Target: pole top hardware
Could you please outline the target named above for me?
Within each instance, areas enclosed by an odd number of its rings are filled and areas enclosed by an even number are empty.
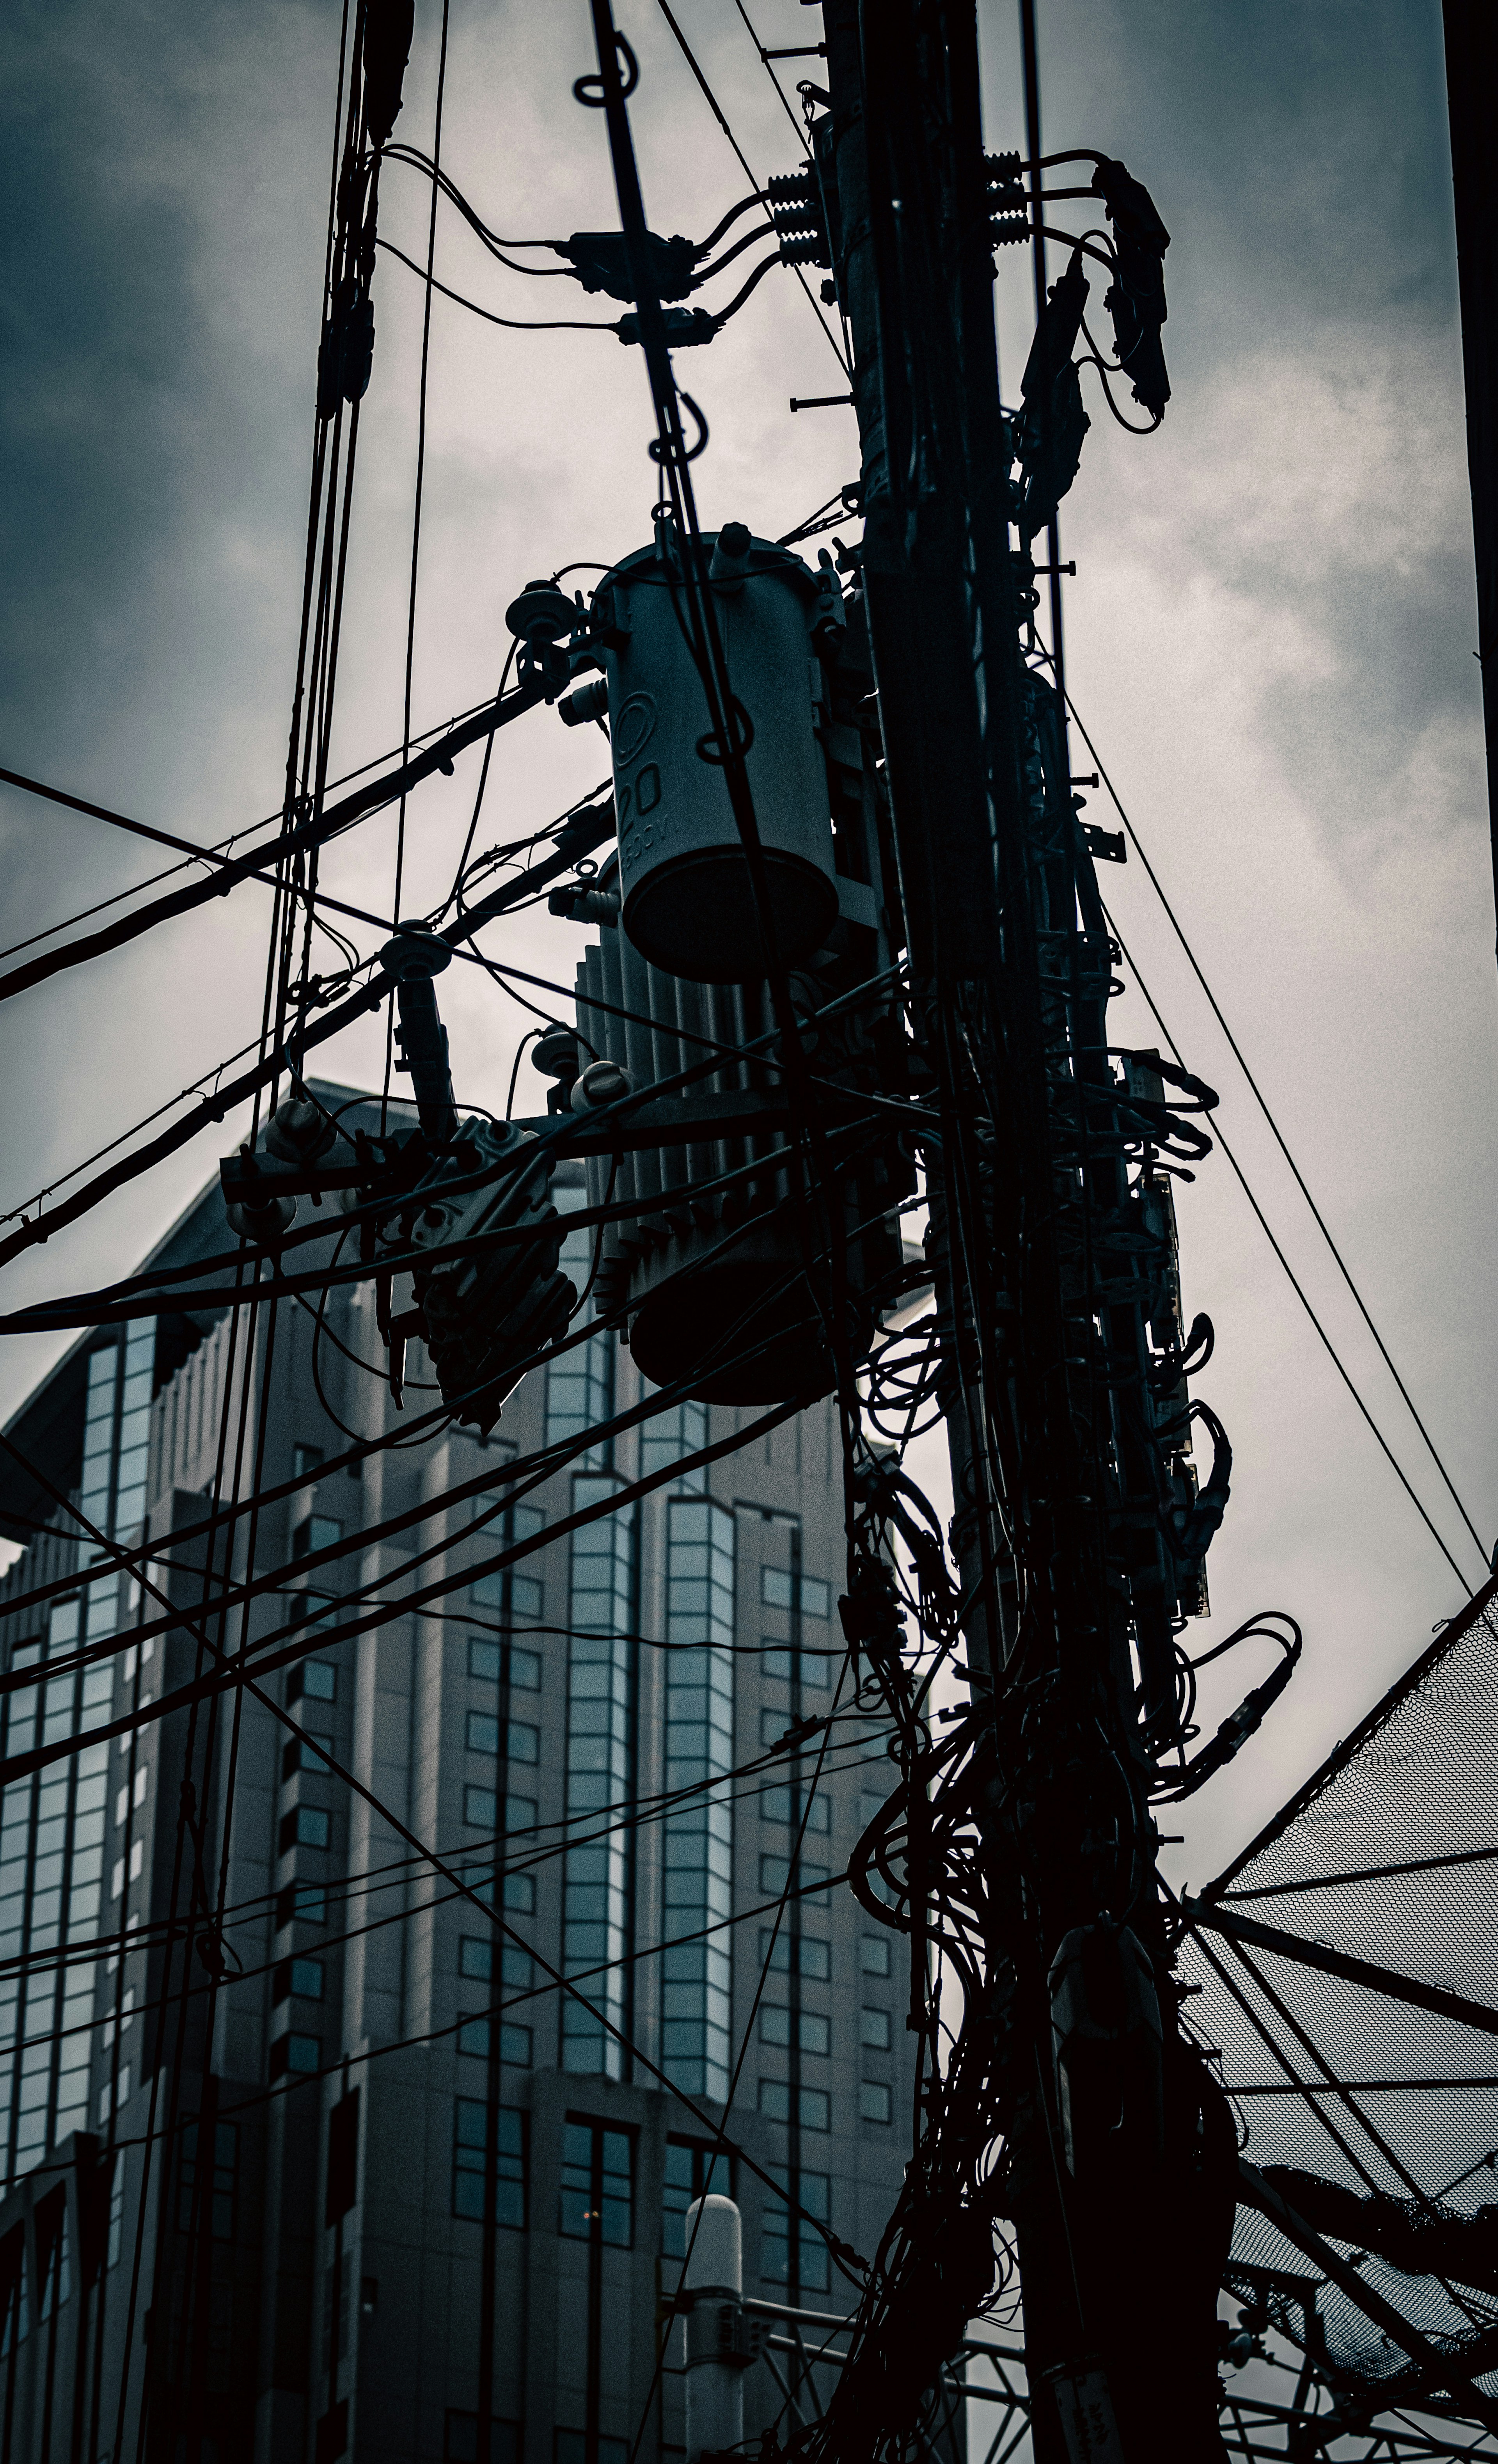
[[[434,978],[452,963],[452,951],[450,945],[438,937],[432,926],[420,918],[399,923],[395,935],[382,948],[379,964],[403,983]]]

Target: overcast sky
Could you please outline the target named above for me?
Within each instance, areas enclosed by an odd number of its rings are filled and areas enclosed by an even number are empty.
[[[1496,1529],[1492,1356],[1495,978],[1439,5],[1419,0],[1040,0],[1046,144],[1108,150],[1150,185],[1169,227],[1171,412],[1149,441],[1121,434],[1084,378],[1093,426],[1064,517],[1070,678],[1080,712],[1486,1542]],[[12,0],[0,27],[5,118],[3,764],[205,841],[275,806],[295,655],[339,11],[287,0]],[[1201,1881],[1404,1666],[1464,1595],[1356,1414],[1220,1155],[1179,1197],[1187,1307],[1215,1318],[1219,1353],[1201,1387],[1235,1443],[1234,1499],[1211,1558],[1212,1640],[1255,1608],[1285,1606],[1306,1626],[1305,1666],[1261,1740],[1202,1799],[1174,1870]],[[653,494],[643,369],[609,335],[506,333],[436,302],[414,689],[419,727],[492,692],[506,649],[502,608],[530,575],[642,544]],[[253,887],[6,1009],[0,1206],[14,1207],[256,1033],[269,900]],[[443,161],[492,227],[524,240],[614,222],[603,125],[570,97],[591,59],[584,0],[518,8],[453,0]],[[719,341],[682,368],[713,429],[697,475],[703,518],[782,532],[857,471],[851,412],[787,413],[788,396],[838,391],[838,367],[791,275],[774,274]],[[414,464],[421,289],[388,257],[376,277],[378,346],[363,419],[334,766],[350,767],[398,744]],[[1190,1064],[1223,1090],[1223,1119],[1287,1253],[1472,1583],[1483,1571],[1230,1059],[1139,866],[1104,875],[1117,921]],[[642,60],[633,121],[653,228],[700,235],[745,191],[744,178],[653,6],[630,0],[621,19]],[[156,869],[138,842],[0,790],[2,938],[8,946]],[[232,1122],[8,1272],[7,1306],[123,1271],[209,1177]],[[733,0],[677,0],[676,11],[758,176],[796,166],[796,138]],[[601,744],[539,712],[499,740],[480,845],[559,813],[602,774]],[[442,986],[460,1093],[501,1105],[521,1014],[474,969],[454,966]],[[570,282],[528,283],[496,266],[445,209],[438,276],[508,317],[602,315]],[[412,802],[408,906],[436,903],[468,822],[477,758]],[[986,142],[1022,141],[1013,9],[984,7]],[[393,839],[378,821],[324,862],[324,886],[388,913]],[[400,137],[430,145],[439,8],[422,0]],[[583,935],[532,919],[493,939],[495,954],[565,980]],[[1008,257],[998,285],[1006,396],[1013,399],[1028,339],[1027,269]],[[412,170],[388,168],[381,231],[420,255],[429,192]],[[790,0],[752,0],[766,47],[817,39],[818,15]],[[372,1022],[324,1052],[328,1075],[377,1079],[383,1038]],[[11,1341],[0,1361],[8,1409],[58,1347]],[[1116,1007],[1118,1041],[1155,1039],[1134,998]],[[1214,1720],[1264,1668],[1259,1660],[1209,1696]]]

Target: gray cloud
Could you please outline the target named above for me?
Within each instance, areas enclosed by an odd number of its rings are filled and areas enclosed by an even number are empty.
[[[1066,519],[1073,686],[1151,849],[1481,1522],[1493,1520],[1494,1390],[1481,1313],[1494,1201],[1492,921],[1476,739],[1470,567],[1436,0],[1041,0],[1047,143],[1099,144],[1150,182],[1170,225],[1172,413],[1150,443],[1125,438],[1099,408]],[[12,8],[2,32],[9,242],[0,429],[8,468],[5,761],[204,837],[275,803],[295,647],[337,25],[331,5],[53,5]],[[1262,1747],[1211,1792],[1185,1855],[1198,1880],[1411,1655],[1455,1589],[1352,1412],[1219,1159],[1181,1199],[1188,1300],[1219,1320],[1210,1388],[1239,1448],[1235,1498],[1213,1562],[1214,1637],[1251,1609],[1281,1600],[1306,1617],[1308,1662]],[[609,337],[505,335],[437,303],[416,674],[422,722],[493,688],[507,600],[530,573],[637,544],[653,493],[640,368]],[[1,1015],[8,1096],[3,1203],[14,1203],[255,1030],[267,910],[249,889],[223,909]],[[603,130],[569,96],[589,57],[584,9],[454,6],[445,157],[482,212],[520,237],[612,220]],[[783,530],[856,469],[847,412],[787,417],[788,395],[838,391],[835,366],[795,287],[777,275],[716,344],[682,366],[714,429],[698,475],[705,516]],[[339,722],[339,759],[363,760],[399,736],[422,295],[388,260],[378,276],[376,374],[365,406]],[[1329,1323],[1396,1426],[1396,1406],[1135,865],[1104,886],[1189,1059],[1223,1084],[1227,1126]],[[633,121],[656,228],[702,231],[742,192],[742,176],[654,10],[628,12],[644,71]],[[4,797],[0,935],[8,940],[151,868],[136,849]],[[126,1265],[209,1174],[217,1142],[208,1139],[6,1277],[7,1301],[87,1283]],[[539,825],[600,775],[600,751],[539,716],[507,737],[491,778],[485,837]],[[677,11],[754,164],[790,168],[794,137],[733,9],[683,0]],[[457,967],[443,988],[466,1093],[501,1102],[522,1012]],[[444,214],[439,273],[504,315],[595,314],[570,286],[506,275]],[[471,764],[412,804],[407,881],[417,902],[444,893],[474,790]],[[988,143],[1018,143],[1013,9],[984,0]],[[391,897],[391,832],[381,823],[329,858],[328,885],[376,909]],[[565,982],[581,936],[542,916],[495,938],[496,955]],[[422,0],[403,132],[423,143],[430,124],[436,10]],[[1029,339],[1025,269],[1006,257],[999,289],[1008,385]],[[382,226],[420,253],[426,192],[411,172],[388,182]],[[749,0],[767,44],[814,39],[794,0]],[[377,1072],[383,1048],[373,1021],[329,1056],[350,1080]],[[12,1396],[42,1363],[42,1348],[8,1346],[0,1366]],[[1134,995],[1119,1033],[1155,1033]]]

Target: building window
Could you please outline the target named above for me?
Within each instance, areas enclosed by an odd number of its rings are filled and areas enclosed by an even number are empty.
[[[178,2173],[177,2221],[179,2230],[186,2233],[192,2227],[194,2200],[206,2196],[210,2200],[209,2230],[212,2240],[226,2242],[233,2239],[236,2226],[238,2130],[235,2123],[219,2121],[213,2125],[213,2164],[211,2181],[200,2187],[198,2179],[199,2125],[196,2120],[186,2124],[182,2133]]]
[[[782,1899],[795,1889],[819,1905],[827,1904],[827,1894],[815,1886],[827,1882],[828,1871],[826,1866],[801,1857],[793,1861],[781,1856],[762,1855],[760,1859],[760,1882],[761,1894],[770,1899]]]
[[[892,2042],[890,2012],[866,2006],[861,2011],[860,2042],[865,2049],[889,2053]]]
[[[302,1736],[290,1739],[282,1751],[281,1775],[283,1783],[289,1781],[300,1769],[325,1776],[329,1775],[328,1759],[332,1754],[333,1740],[329,1737],[317,1735],[309,1731]]]
[[[708,1407],[703,1401],[688,1400],[659,1413],[642,1424],[640,1445],[640,1466],[642,1479],[661,1479],[687,1456],[700,1451],[707,1445]],[[707,1466],[699,1465],[694,1471],[679,1475],[675,1485],[677,1493],[704,1493],[707,1486]]]
[[[793,2116],[801,2128],[825,2132],[830,2128],[828,2094],[821,2090],[802,2086],[795,2094],[786,2082],[761,2079],[759,2083],[758,2110],[770,2121],[790,2123]]]
[[[829,2053],[829,2020],[824,2015],[804,2011],[798,2013],[786,2007],[766,2002],[760,2004],[760,2035],[763,2043],[787,2048],[794,2047],[804,2054],[826,2056]]]
[[[776,1787],[764,1790],[761,1799],[761,1818],[768,1823],[794,1825],[799,1829],[804,1823],[807,1834],[827,1835],[830,1830],[830,1801],[823,1793],[807,1795],[801,1788]]]
[[[493,1982],[493,1937],[464,1937],[459,1942],[459,1974],[467,1979],[486,1983]],[[534,1980],[534,1958],[520,1945],[505,1943],[501,1950],[501,1985],[506,1991],[525,1991],[531,1990]]]
[[[296,1564],[313,1552],[336,1546],[341,1538],[343,1527],[341,1521],[327,1516],[309,1515],[302,1520],[293,1534],[291,1549],[291,1561]]]
[[[532,2060],[532,2033],[529,2027],[501,2021],[499,2035],[499,2057],[502,2062],[517,2067],[530,2067]],[[456,2044],[459,2055],[489,2059],[493,2044],[491,2017],[485,2014],[463,2022],[457,2030]]]
[[[324,1886],[319,1883],[297,1882],[286,1887],[276,1895],[275,1920],[278,1929],[296,1922],[321,1925],[327,1922],[326,1896]]]
[[[446,2464],[480,2464],[478,2446],[478,2419],[475,2413],[450,2409],[447,2413],[444,2453]],[[492,2418],[487,2464],[518,2464],[521,2453],[520,2425],[516,2421]]]
[[[305,1999],[321,1999],[324,1988],[324,1968],[320,1960],[299,1958],[281,1961],[273,1973],[273,2008],[293,1996]]]
[[[321,2065],[321,2041],[317,2036],[289,2031],[274,2040],[270,2048],[269,2070],[273,2079],[284,2074],[309,2074],[318,2072]]]
[[[789,1571],[766,1566],[761,1567],[760,1597],[763,1605],[792,1613],[798,1605],[796,1576]],[[803,1573],[800,1578],[799,1607],[802,1615],[826,1619],[831,1614],[831,1592],[827,1582]]]
[[[805,2291],[826,2292],[829,2282],[828,2249],[811,2219],[830,2223],[830,2180],[826,2175],[803,2169],[793,2174],[786,2168],[772,2165],[766,2168],[784,2200],[793,2200],[804,2213],[792,2216],[789,2206],[767,2196],[764,2204],[760,2274],[765,2282],[788,2288],[793,2302]]]
[[[888,2125],[892,2120],[892,2093],[890,2087],[882,2082],[864,2080],[859,2085],[859,2112],[863,2122]]]
[[[454,2102],[452,2212],[457,2217],[480,2222],[484,2221],[486,2174],[493,2170],[496,2222],[512,2230],[525,2230],[527,2203],[526,2116],[515,2108],[499,2106],[496,2115],[497,2127],[492,2169],[490,2166],[489,2113],[486,2101],[459,2097]]]
[[[587,2464],[590,2451],[588,2438],[584,2431],[558,2426],[554,2434],[554,2464]],[[597,2464],[629,2464],[631,2450],[629,2440],[600,2434],[596,2441]],[[684,2451],[665,2449],[662,2453],[679,2458]]]
[[[323,1449],[310,1443],[298,1442],[293,1448],[293,1478],[298,1481],[309,1481],[320,1467],[324,1460]]]
[[[301,1805],[286,1815],[281,1821],[279,1832],[279,1847],[283,1855],[297,1846],[326,1851],[331,1845],[331,1815],[321,1809]]]
[[[464,1816],[466,1823],[495,1837],[498,1833],[500,1801],[495,1790],[467,1785],[464,1791]],[[512,1837],[533,1830],[537,1821],[538,1808],[535,1800],[510,1793],[503,1800],[505,1836]]]
[[[694,2202],[710,2193],[736,2197],[736,2170],[731,2151],[716,2148],[709,2143],[673,2136],[667,2141],[663,2191],[663,2255],[679,2259],[686,2255],[686,2212]]]
[[[510,1682],[511,1687],[539,1692],[541,1682],[541,1662],[539,1655],[518,1646],[472,1637],[468,1648],[468,1667],[471,1678],[499,1683],[503,1675],[503,1656],[508,1650]]]
[[[520,1572],[513,1566],[501,1568],[477,1579],[471,1588],[474,1606],[495,1617],[520,1617],[539,1619],[543,1613],[544,1599],[543,1584],[541,1578]],[[517,1516],[526,1509],[516,1507]]]
[[[783,1923],[778,1931],[769,1927],[761,1928],[760,1939],[760,1965],[773,1972],[791,1972],[820,1982],[827,1982],[830,1976],[830,1946],[826,1942],[810,1936],[794,1936]]]
[[[663,1826],[662,2065],[672,2083],[690,2094],[727,2099],[730,2074],[731,1956],[725,1936],[686,1942],[732,1914],[732,1806],[726,1782],[733,1764],[735,1539],[733,1514],[707,1499],[672,1498],[667,1510],[666,1792],[723,1780],[666,1815]]]
[[[338,1670],[336,1663],[315,1659],[307,1659],[293,1668],[288,1677],[286,1698],[289,1706],[302,1697],[322,1702],[331,1702],[337,1699]]]
[[[564,2237],[600,2241],[611,2247],[632,2247],[633,2203],[633,2142],[630,2134],[598,2123],[569,2117],[564,2123],[560,2231]]]
[[[888,1935],[872,1936],[864,1933],[860,1942],[860,1965],[863,1974],[888,1978],[892,1972],[891,1945]]]
[[[797,1673],[804,1688],[826,1689],[831,1684],[831,1662],[829,1655],[820,1652],[803,1650],[796,1654],[784,1645],[764,1638],[761,1648],[761,1669],[765,1677],[788,1683]],[[781,1727],[784,1725],[783,1714],[781,1719]]]
[[[629,1805],[633,1784],[637,1518],[632,1507],[578,1529],[571,1541],[565,1807],[570,1823]],[[562,2068],[571,2073],[622,2077],[624,2052],[612,2030],[627,2030],[633,1873],[631,1834],[620,1823],[595,1841],[568,1848],[563,1866],[563,1971],[568,1977],[589,1971],[585,1994],[599,2015],[569,1995],[561,2009]],[[587,1507],[611,1495],[617,1484],[604,1475],[579,1475],[573,1483],[574,1507]]]

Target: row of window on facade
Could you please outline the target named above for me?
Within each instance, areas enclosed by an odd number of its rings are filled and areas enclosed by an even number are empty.
[[[759,2036],[762,2044],[820,2058],[831,2055],[831,2020],[825,2015],[765,1999],[759,2009]],[[759,2109],[770,2119],[823,2130],[830,2128],[830,2097],[813,2085],[803,2085],[794,2114],[788,2089],[769,2079],[760,2081]],[[282,1959],[273,1971],[272,2001],[275,2012],[294,1999],[304,2006],[323,2000],[327,1969],[320,1959],[306,1955]],[[760,1960],[770,1972],[786,1972],[792,1962],[777,1954],[796,1948],[799,1972],[823,1982],[830,1977],[830,1945],[804,1936],[795,1946],[765,1928],[760,1935]],[[323,2039],[310,2031],[287,2027],[274,2035],[270,2056],[271,2076],[316,2072],[323,2066]],[[494,1985],[494,1938],[464,1936],[459,1939],[457,1973],[465,1983]],[[501,1991],[523,1998],[536,1991],[536,1962],[522,1945],[501,1947]],[[892,2018],[888,2007],[865,2003],[858,2013],[858,2042],[862,2052],[883,2055],[892,2052]],[[457,2054],[488,2061],[494,2049],[491,2013],[459,2020],[453,2033]],[[497,2053],[503,2064],[530,2068],[534,2034],[528,2026],[499,2017]],[[860,2119],[886,2124],[892,2120],[889,2092],[883,2082],[868,2079],[860,2083]],[[890,1946],[884,1937],[864,1936],[860,1947],[863,1974],[883,1978],[891,1973]],[[113,2022],[106,2024],[106,2041],[113,2036]]]
[[[562,2237],[621,2249],[633,2248],[636,2234],[636,2145],[633,2133],[578,2116],[565,2121],[557,2229]],[[530,2226],[528,2115],[518,2109],[460,2097],[454,2106],[452,2213],[463,2220],[485,2222],[486,2197],[493,2196],[492,2221],[508,2230],[524,2231]],[[782,2198],[765,2195],[759,2273],[764,2282],[820,2290],[828,2288],[827,2248],[816,2225],[830,2223],[831,2177],[814,2168],[765,2167]],[[673,2136],[668,2140],[662,2189],[661,2255],[679,2259],[686,2255],[688,2209],[707,2192],[738,2196],[737,2169],[733,2156],[696,2140]]]

